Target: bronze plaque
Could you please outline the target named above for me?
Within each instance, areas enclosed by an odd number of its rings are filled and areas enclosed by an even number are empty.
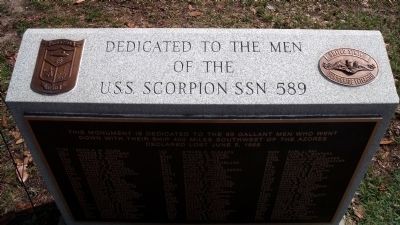
[[[324,54],[321,58],[319,62],[319,66],[322,73],[326,78],[336,83],[347,86],[359,86],[367,84],[373,81],[377,77],[378,73],[378,66],[376,61],[372,57],[365,53],[361,51],[355,49],[345,48],[338,48],[330,51]]]
[[[65,39],[49,40],[42,40],[40,46],[35,68],[31,83],[31,89],[38,93],[51,95],[63,93],[67,92],[74,88],[77,78],[80,63],[84,40],[78,41],[73,41]]]
[[[156,119],[65,118],[60,117],[26,116],[43,158],[47,163],[75,220],[80,221],[177,223],[253,223],[258,222],[293,223],[331,222],[374,131],[381,118],[335,119],[331,118],[311,119]]]

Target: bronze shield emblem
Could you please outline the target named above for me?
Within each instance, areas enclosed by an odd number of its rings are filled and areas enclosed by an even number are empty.
[[[31,89],[38,93],[51,95],[63,93],[67,92],[74,88],[77,78],[84,40],[78,41],[73,41],[65,39],[59,39],[48,41],[42,40],[40,46],[35,69],[31,84]]]

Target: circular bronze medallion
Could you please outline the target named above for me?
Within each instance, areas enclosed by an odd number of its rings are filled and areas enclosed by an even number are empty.
[[[322,73],[326,78],[336,83],[347,86],[359,86],[364,85],[373,81],[377,77],[378,73],[378,66],[376,61],[372,57],[365,53],[361,51],[353,49],[347,48],[341,48],[337,49],[334,49],[324,54],[321,58],[319,62],[319,66]]]

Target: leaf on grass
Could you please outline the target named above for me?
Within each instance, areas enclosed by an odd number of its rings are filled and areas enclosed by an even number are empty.
[[[272,11],[275,11],[275,7],[269,4],[265,7]]]
[[[24,182],[28,179],[29,175],[27,169],[27,165],[23,164],[19,164],[18,166],[17,164],[17,176],[20,181]]]
[[[22,165],[23,164],[23,160],[19,159],[20,158],[15,158],[15,163],[18,165]]]
[[[136,24],[133,22],[125,22],[124,25],[130,28],[132,28],[136,27]]]
[[[80,4],[84,2],[86,0],[75,0],[74,3],[75,4]]]
[[[222,10],[225,8],[224,4],[222,3],[218,3],[220,4],[217,4],[216,8],[217,6],[217,9]]]
[[[2,116],[2,125],[4,128],[8,128],[8,122],[7,117],[5,112]]]
[[[25,156],[25,157],[30,155],[31,153],[27,150],[25,149],[23,152],[23,156]]]
[[[388,138],[384,138],[380,141],[380,145],[388,145],[393,143],[395,141],[393,140]]]
[[[15,204],[15,208],[22,210],[24,210],[24,212],[30,213],[32,212],[33,214],[33,209],[30,203],[28,202],[21,202],[17,201]]]
[[[23,154],[24,155],[24,159],[23,163],[26,165],[28,165],[33,162],[33,159],[30,152],[25,150]]]
[[[354,207],[353,208],[354,213],[359,219],[363,219],[365,215],[365,210],[363,206],[362,205],[358,205]]]
[[[12,65],[13,66],[14,66],[16,61],[17,55],[17,53],[12,53],[8,55],[7,54],[7,59],[8,63]]]
[[[203,13],[199,11],[191,11],[193,12],[189,12],[189,15],[193,17],[195,17],[203,15]]]
[[[385,152],[380,155],[380,156],[382,160],[388,159],[387,158],[390,154],[390,152],[388,151]]]
[[[253,7],[252,8],[251,6],[250,11],[252,11],[252,12],[255,16],[257,13],[256,9]]]
[[[353,219],[349,217],[345,217],[345,224],[348,225],[357,225],[357,222],[353,220]]]
[[[387,187],[385,184],[381,184],[378,188],[379,191],[383,192],[387,191],[388,188]]]
[[[17,144],[21,144],[25,141],[21,138],[17,140],[16,143]]]
[[[21,137],[21,136],[20,132],[16,131],[10,131],[10,133],[13,137],[15,139],[20,139]]]
[[[189,3],[188,8],[191,12],[192,11],[194,10],[194,7],[190,4]]]

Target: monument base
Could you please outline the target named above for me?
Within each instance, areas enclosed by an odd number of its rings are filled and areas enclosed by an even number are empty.
[[[66,225],[66,224],[61,216],[60,215],[60,219],[58,225]],[[343,218],[338,225],[345,225],[345,217],[343,217]],[[305,223],[304,225],[306,225]]]

